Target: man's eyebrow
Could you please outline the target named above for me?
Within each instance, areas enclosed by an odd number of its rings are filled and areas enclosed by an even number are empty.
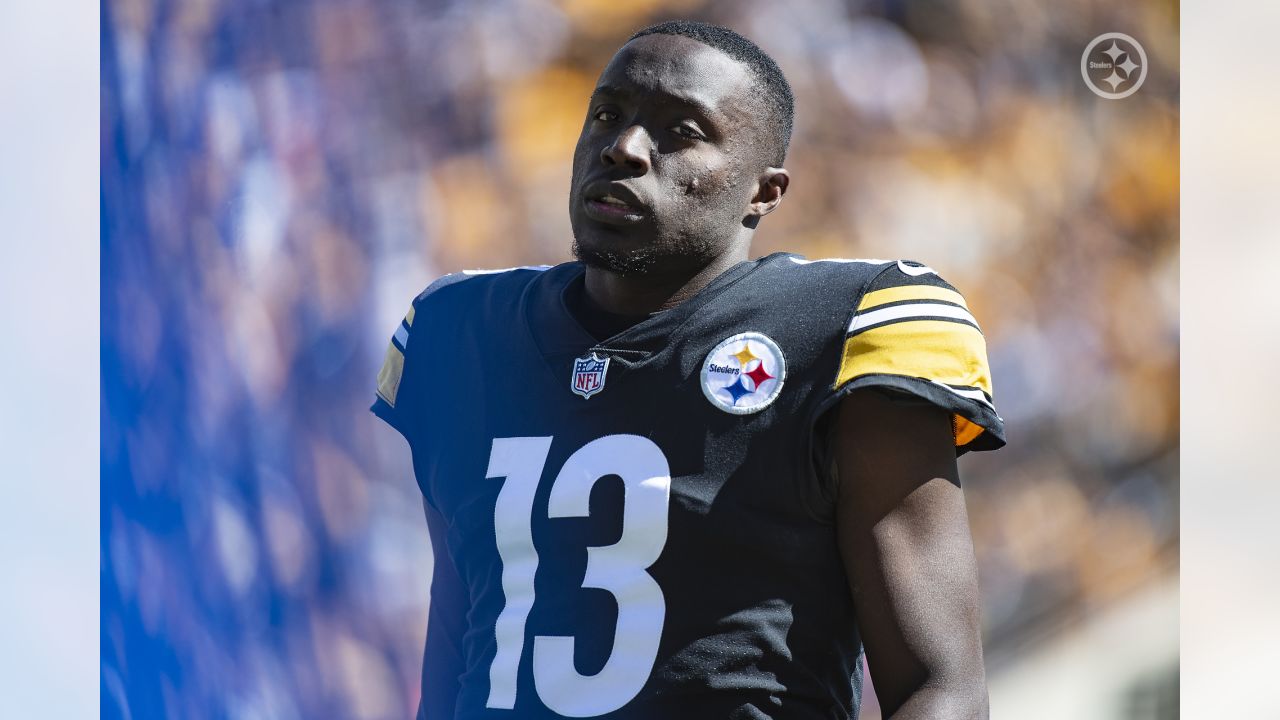
[[[614,95],[625,94],[623,90],[619,87],[607,84],[601,84],[594,89],[592,93],[592,97],[603,94]]]
[[[677,102],[692,107],[706,117],[713,117],[717,114],[703,101],[693,97],[664,91],[663,94]],[[633,94],[624,88],[608,84],[601,84],[594,89],[591,98],[595,99],[602,95],[627,97]]]

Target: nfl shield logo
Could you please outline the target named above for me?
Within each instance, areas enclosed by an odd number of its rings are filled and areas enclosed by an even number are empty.
[[[601,357],[593,352],[589,355],[575,360],[571,383],[571,391],[587,399],[604,388],[610,357]]]

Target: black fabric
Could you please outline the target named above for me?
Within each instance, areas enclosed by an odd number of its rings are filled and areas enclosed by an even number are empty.
[[[600,458],[585,515],[554,515],[551,496],[567,461],[608,438],[623,436],[630,447],[656,447],[670,473],[662,552],[643,572],[660,587],[662,614],[652,666],[633,668],[642,686],[618,708],[589,716],[613,718],[856,718],[861,692],[861,639],[835,535],[834,499],[815,437],[824,412],[845,389],[834,387],[850,314],[883,262],[808,262],[779,253],[729,269],[687,302],[619,329],[577,317],[568,310],[584,268],[578,263],[473,276],[438,284],[418,298],[396,409],[373,407],[410,438],[419,488],[445,525],[434,550],[454,567],[471,605],[459,629],[464,669],[457,679],[457,719],[553,718],[535,674],[534,646],[551,638],[573,638],[575,673],[598,674],[613,655],[621,604],[611,592],[587,586],[588,556],[637,533],[656,533],[658,515],[627,519],[639,500],[626,485],[623,453]],[[511,460],[497,450],[509,438],[545,444],[545,460],[535,472],[528,523],[536,565],[511,709],[487,708],[498,641],[495,624],[507,606],[497,517],[517,517],[498,498],[518,485],[498,470]],[[731,414],[709,401],[702,390],[704,362],[721,341],[744,332],[762,333],[776,343],[787,365],[782,388],[771,404],[752,414]],[[592,353],[609,360],[602,390],[584,398],[573,391],[575,360]],[[427,656],[424,675],[450,666]]]
[[[948,410],[975,422],[984,427],[984,431],[971,441],[956,448],[957,457],[971,451],[986,451],[999,449],[1006,444],[1003,421],[991,407],[973,400],[959,397],[932,383],[920,379],[882,374],[860,376],[842,386],[829,402],[828,407],[849,393],[860,388],[891,389],[897,391],[897,398],[911,397]]]

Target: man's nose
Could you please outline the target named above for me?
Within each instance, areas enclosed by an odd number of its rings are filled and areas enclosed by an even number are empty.
[[[624,164],[631,170],[638,174],[646,174],[650,168],[650,157],[651,141],[646,131],[639,125],[631,125],[620,132],[612,143],[602,150],[601,159],[604,165],[608,166]]]

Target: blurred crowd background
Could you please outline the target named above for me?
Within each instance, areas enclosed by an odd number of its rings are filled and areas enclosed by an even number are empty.
[[[757,232],[756,254],[788,249],[812,257],[904,257],[928,263],[964,292],[984,328],[1009,447],[960,461],[980,566],[989,673],[995,684],[1108,613],[1176,578],[1178,539],[1178,7],[1176,1],[763,0],[416,0],[113,0],[102,5],[102,446],[101,673],[104,718],[408,718],[416,708],[431,568],[429,543],[405,444],[367,411],[383,349],[413,296],[440,273],[569,260],[568,183],[572,150],[596,75],[629,33],[653,21],[682,16],[728,24],[775,56],[796,91],[797,125],[787,164],[794,180],[785,202]],[[1142,90],[1122,101],[1099,99],[1081,81],[1080,53],[1095,35],[1123,31],[1144,45],[1150,68]],[[1154,658],[1106,704],[1111,717],[1176,718],[1176,650]],[[1177,629],[1157,624],[1145,634],[1109,633],[1111,643],[1165,648]],[[1078,662],[1104,663],[1111,649],[1100,643]]]

